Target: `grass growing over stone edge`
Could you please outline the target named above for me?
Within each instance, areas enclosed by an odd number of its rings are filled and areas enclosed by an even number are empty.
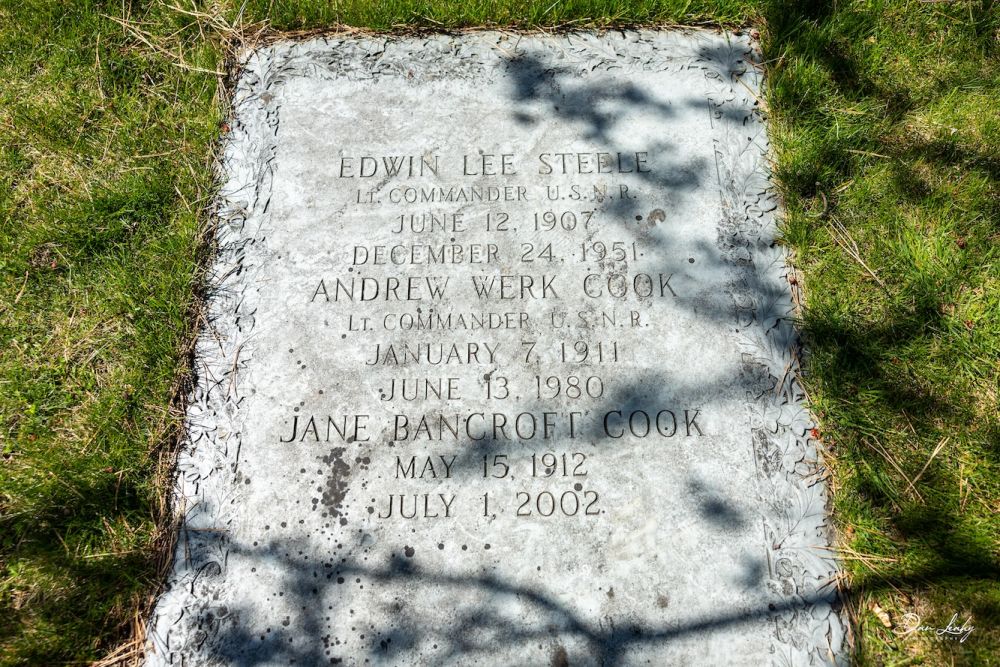
[[[164,556],[166,471],[180,424],[175,402],[189,370],[212,181],[212,154],[224,114],[224,69],[229,46],[268,23],[272,30],[310,30],[339,24],[382,30],[418,27],[440,29],[482,25],[559,28],[657,23],[715,23],[758,28],[769,73],[768,99],[778,178],[786,203],[785,234],[806,287],[802,325],[809,344],[806,379],[833,469],[835,519],[843,536],[857,633],[856,658],[862,664],[989,664],[1000,651],[1000,552],[998,450],[1000,446],[1000,117],[995,102],[1000,14],[993,2],[590,2],[246,2],[73,2],[2,0],[0,6],[0,619],[0,664],[83,662],[115,654],[127,660],[134,623],[158,584]],[[965,643],[935,641],[926,632],[899,636],[908,612],[935,626],[971,615],[976,629]]]

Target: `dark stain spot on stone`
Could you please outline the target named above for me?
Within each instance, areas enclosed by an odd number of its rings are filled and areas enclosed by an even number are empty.
[[[658,223],[666,220],[666,212],[662,209],[658,208],[651,211],[648,216],[648,221],[651,227]]]
[[[668,595],[664,594],[658,594],[656,600],[657,607],[661,609],[665,609],[669,606],[670,600]]]
[[[440,550],[444,550],[445,546],[443,543],[439,543],[438,545],[438,549]]]
[[[404,551],[404,553],[407,558],[411,558],[413,557],[415,553],[415,549],[414,548],[409,546],[405,546]]]
[[[535,119],[530,115],[526,113],[518,111],[513,113],[513,117],[516,122],[523,125],[531,125],[535,123]]]
[[[550,667],[569,667],[569,661],[566,649],[562,645],[557,645],[551,656],[550,663]]]
[[[286,627],[290,625],[290,619],[287,615],[283,620],[281,625]]]
[[[611,588],[609,588],[606,594],[609,599],[613,599],[614,597],[614,590],[612,586]]]
[[[491,547],[492,546],[488,543],[487,542],[484,546],[484,547],[485,550],[489,550]]]
[[[335,517],[342,516],[342,505],[348,490],[348,477],[350,473],[350,467],[344,460],[345,448],[339,447],[331,450],[328,455],[320,457],[321,461],[327,465],[328,471],[322,495],[322,503],[328,510],[330,515]],[[341,524],[346,526],[346,520],[342,520]]]

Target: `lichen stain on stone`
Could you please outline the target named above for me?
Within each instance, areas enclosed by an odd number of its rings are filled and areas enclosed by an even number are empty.
[[[327,465],[329,469],[322,494],[321,502],[328,510],[331,516],[336,517],[341,516],[341,507],[348,490],[348,478],[350,474],[350,467],[344,460],[345,448],[339,447],[331,450],[329,455],[319,457],[321,461]]]

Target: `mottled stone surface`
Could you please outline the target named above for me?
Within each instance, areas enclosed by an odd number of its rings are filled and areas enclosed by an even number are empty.
[[[235,113],[224,146],[217,257],[211,279],[210,320],[198,348],[188,441],[179,456],[176,501],[183,519],[172,574],[150,622],[148,664],[609,665],[825,664],[842,661],[843,628],[832,587],[822,479],[801,389],[784,252],[774,245],[776,199],[768,178],[766,133],[756,97],[762,77],[746,37],[703,31],[549,35],[482,33],[436,37],[324,39],[279,43],[248,54],[235,94]]]

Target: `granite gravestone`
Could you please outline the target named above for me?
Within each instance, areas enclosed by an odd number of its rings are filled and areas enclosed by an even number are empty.
[[[225,139],[208,325],[197,349],[197,383],[188,412],[189,441],[179,455],[176,502],[182,520],[172,574],[150,622],[148,664],[553,664],[822,664],[842,661],[843,626],[837,613],[820,470],[797,372],[792,300],[782,251],[774,245],[776,199],[768,179],[766,135],[757,97],[761,77],[748,39],[730,33],[645,31],[551,36],[489,33],[407,38],[329,38],[273,44],[247,55],[235,93],[231,131]]]

